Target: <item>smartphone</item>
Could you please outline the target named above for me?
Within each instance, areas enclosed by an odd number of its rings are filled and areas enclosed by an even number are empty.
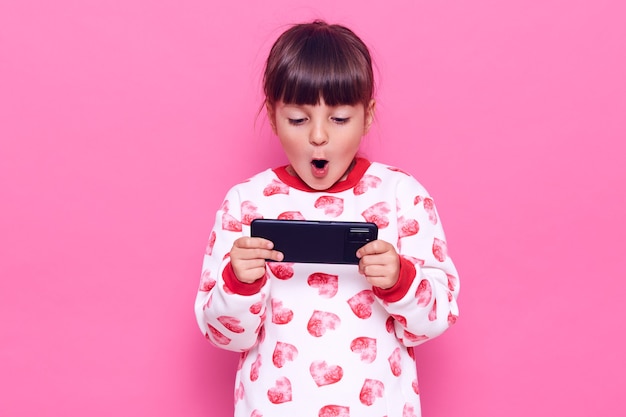
[[[356,256],[356,251],[367,243],[377,239],[378,231],[376,224],[368,222],[351,222],[329,221],[256,219],[251,222],[251,237],[262,237],[274,242],[274,249],[284,253],[284,262],[343,264],[358,264],[359,260]]]

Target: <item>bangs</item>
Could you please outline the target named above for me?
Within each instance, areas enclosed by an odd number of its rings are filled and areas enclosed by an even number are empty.
[[[321,98],[328,106],[364,104],[368,103],[373,94],[373,76],[370,56],[365,46],[360,42],[354,42],[347,36],[337,36],[329,30],[319,29],[300,37],[298,42],[287,42],[286,48],[282,48],[279,41],[270,55],[265,76],[265,91],[267,99],[274,103],[281,100],[286,104],[309,105],[319,105]],[[272,62],[272,54],[281,56]]]
[[[368,102],[372,94],[368,90],[367,74],[362,74],[359,67],[364,67],[352,64],[354,57],[347,56],[346,51],[311,47],[316,45],[307,45],[298,58],[283,69],[284,74],[277,76],[284,81],[278,88],[277,94],[273,98],[283,101],[288,104],[309,105],[319,104],[321,98],[327,104],[331,106],[346,104],[351,105],[361,102]]]

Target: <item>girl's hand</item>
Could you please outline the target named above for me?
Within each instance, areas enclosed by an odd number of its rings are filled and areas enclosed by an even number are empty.
[[[399,278],[400,262],[399,257],[393,245],[383,240],[375,240],[365,245],[356,251],[356,256],[360,259],[359,266],[359,271],[367,280],[372,285],[384,289],[388,289],[396,284]]]
[[[241,237],[234,242],[230,252],[231,264],[236,277],[240,281],[246,283],[251,283],[261,278],[265,275],[265,260],[270,259],[281,262],[284,256],[281,252],[273,250],[273,243],[266,239],[255,237]]]

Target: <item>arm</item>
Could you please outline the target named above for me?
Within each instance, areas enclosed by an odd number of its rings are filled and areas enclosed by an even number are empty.
[[[263,258],[261,268],[255,265],[259,278],[248,275],[242,280],[238,279],[233,264],[250,263],[245,260],[247,249],[238,247],[238,242],[246,242],[251,239],[243,236],[243,227],[241,220],[240,198],[236,191],[230,190],[216,216],[216,221],[210,236],[203,262],[201,280],[195,303],[195,312],[199,327],[206,338],[216,346],[224,349],[236,351],[246,351],[255,345],[265,317],[267,295],[269,291],[269,283],[266,278]],[[247,274],[241,272],[246,266],[236,268],[241,276]],[[261,250],[261,256],[266,254]]]
[[[393,286],[385,289],[374,287],[374,293],[393,319],[389,322],[399,339],[407,346],[414,346],[420,344],[441,334],[456,321],[458,314],[457,300],[459,289],[458,275],[455,267],[447,252],[447,245],[442,226],[433,201],[422,187],[415,182],[398,188],[398,223],[399,237],[398,241],[399,263],[398,281]]]

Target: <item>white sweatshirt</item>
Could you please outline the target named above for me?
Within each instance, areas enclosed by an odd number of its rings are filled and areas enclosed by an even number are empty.
[[[410,175],[396,168],[358,158],[347,179],[324,191],[312,190],[299,179],[288,174],[285,167],[264,171],[231,189],[217,213],[204,258],[201,282],[195,305],[197,320],[203,334],[217,347],[242,353],[237,371],[234,396],[236,417],[369,417],[420,417],[420,401],[413,347],[442,334],[457,318],[458,274],[448,254],[444,233],[432,199],[424,188]],[[249,233],[250,222],[256,218],[356,221],[371,221],[379,226],[379,238],[394,245],[401,259],[400,278],[395,286],[386,290],[372,287],[359,272],[357,265],[267,263],[265,277],[252,284],[241,283],[234,276],[228,255],[234,240]]]

